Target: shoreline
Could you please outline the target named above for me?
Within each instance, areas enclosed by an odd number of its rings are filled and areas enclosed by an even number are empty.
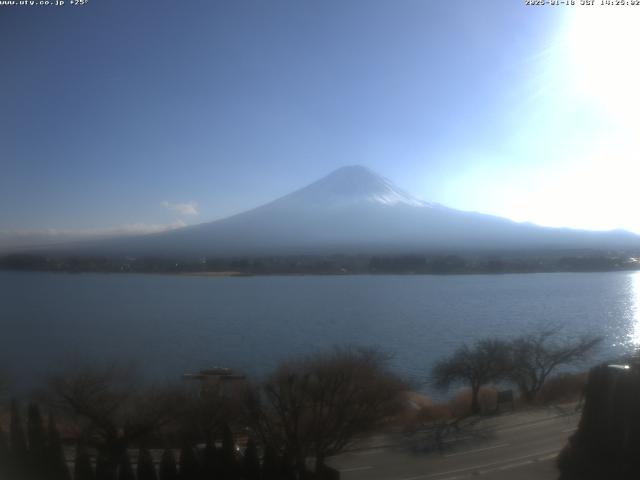
[[[436,272],[252,272],[230,271],[178,271],[174,272],[166,271],[126,271],[92,270],[38,269],[14,269],[0,268],[0,272],[23,273],[47,273],[76,275],[81,274],[111,274],[115,275],[124,274],[161,275],[205,277],[273,277],[332,276],[430,276],[439,277],[462,276],[494,276],[517,275],[550,274],[580,274],[613,273],[629,273],[640,272],[640,268],[626,269],[592,270],[549,270],[527,271],[480,272],[476,271],[434,273]]]

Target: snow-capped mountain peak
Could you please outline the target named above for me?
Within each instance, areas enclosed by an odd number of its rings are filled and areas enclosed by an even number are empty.
[[[294,202],[298,205],[313,204],[321,203],[326,206],[364,205],[369,204],[392,205],[404,205],[416,207],[429,207],[437,205],[420,200],[396,186],[389,180],[362,166],[356,165],[339,168],[323,178],[281,199],[277,203]]]

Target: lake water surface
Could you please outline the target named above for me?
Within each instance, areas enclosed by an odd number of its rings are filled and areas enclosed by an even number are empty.
[[[171,379],[187,371],[214,366],[230,366],[256,376],[269,372],[282,358],[343,344],[378,346],[395,355],[392,363],[397,370],[417,380],[424,378],[433,362],[452,351],[459,344],[487,336],[513,336],[546,322],[564,326],[563,334],[597,333],[606,337],[598,358],[621,354],[640,341],[640,273],[624,273],[416,276],[411,275],[349,276],[211,277],[130,274],[68,274],[0,272],[0,369],[8,370],[17,384],[32,383],[45,374],[88,359],[110,359],[137,363],[145,373]]]

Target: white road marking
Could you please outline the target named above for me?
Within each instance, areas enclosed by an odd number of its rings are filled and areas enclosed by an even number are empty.
[[[381,450],[379,447],[378,449],[362,450],[364,451],[353,452],[352,455],[357,456],[365,456],[370,455],[381,454]]]
[[[470,436],[462,436],[454,439],[445,440],[441,443],[447,444],[448,443],[455,443],[463,441],[471,440],[475,438],[476,437]]]
[[[469,450],[464,451],[445,455],[443,456],[447,457],[451,457],[463,455],[471,453],[480,452],[494,449],[508,446],[511,444],[507,443],[502,443],[504,444],[500,444],[487,447]]]
[[[491,469],[483,470],[479,472],[480,475],[494,471],[501,471],[516,468],[538,462],[550,460],[556,458],[559,453],[555,452],[552,454],[532,459],[517,463],[510,464],[495,468]]]
[[[528,460],[516,463],[504,465],[505,466],[498,467],[491,469],[483,470],[479,471],[479,474],[482,474],[487,473],[493,471],[499,471],[508,470],[513,468],[517,468],[523,466],[529,465],[535,462],[538,459],[531,459],[529,460]]]
[[[548,424],[554,421],[557,421],[557,418],[553,417],[554,418],[549,418],[531,421],[531,422],[519,424],[502,426],[494,429],[497,431],[511,431],[525,429],[530,429],[538,427],[543,427],[548,426]]]
[[[374,467],[372,466],[363,466],[359,467],[356,467],[344,469],[342,469],[338,470],[342,473],[345,472],[352,472],[366,470],[371,469]]]
[[[554,450],[552,451],[548,451],[535,453],[509,459],[478,465],[452,470],[430,474],[403,478],[400,480],[420,480],[439,477],[447,475],[465,472],[468,474],[481,473],[486,473],[495,470],[514,468],[531,463],[536,459],[540,459],[545,458],[551,454],[556,455],[558,450]],[[461,476],[457,476],[441,478],[438,480],[453,480],[469,475],[465,475]],[[526,459],[531,459],[525,463],[520,461]],[[488,467],[498,467],[496,468],[487,468]]]
[[[543,461],[552,460],[558,457],[558,452],[554,452],[555,453],[542,457],[540,457],[536,460],[540,461]]]

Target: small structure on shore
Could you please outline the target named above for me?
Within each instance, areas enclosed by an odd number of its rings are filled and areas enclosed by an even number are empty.
[[[230,397],[235,395],[245,388],[246,384],[246,376],[229,368],[219,367],[214,367],[209,369],[204,369],[197,373],[187,373],[183,374],[183,379],[188,380],[196,380],[201,382],[201,391],[204,393],[216,393],[221,396],[226,397]]]

